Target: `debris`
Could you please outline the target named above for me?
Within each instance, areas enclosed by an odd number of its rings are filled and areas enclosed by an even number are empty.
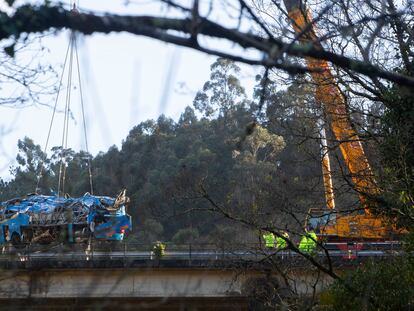
[[[122,190],[116,199],[108,196],[95,196],[88,193],[81,197],[77,198],[50,196],[32,194],[22,198],[16,198],[0,203],[0,243],[10,241],[14,233],[14,241],[22,241],[33,242],[48,238],[47,240],[54,240],[62,236],[62,232],[73,230],[69,235],[70,236],[78,230],[78,235],[93,235],[99,239],[122,240],[126,230],[131,228],[131,217],[125,212],[130,199],[126,196],[126,190]]]

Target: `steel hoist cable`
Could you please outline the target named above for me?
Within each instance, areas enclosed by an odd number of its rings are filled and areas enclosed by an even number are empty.
[[[45,154],[49,144],[52,128],[56,113],[58,101],[62,85],[64,75],[66,67],[68,67],[67,86],[66,90],[64,116],[62,132],[60,156],[58,187],[57,195],[64,195],[65,193],[66,172],[68,163],[67,159],[68,157],[68,147],[69,125],[71,110],[70,106],[71,102],[71,97],[73,69],[73,65],[77,66],[76,70],[79,86],[83,128],[88,169],[90,192],[93,195],[93,180],[92,169],[87,136],[87,130],[84,105],[84,101],[82,89],[82,85],[79,61],[77,46],[76,34],[73,30],[70,35],[70,38],[64,61],[63,69],[61,75],[56,98],[50,123],[47,137],[44,149]],[[44,169],[44,161],[41,159],[41,167],[38,175],[37,176],[37,182],[35,192],[38,193],[40,181],[43,175]],[[77,12],[75,1],[73,1],[72,13],[76,14]]]
[[[67,159],[67,149],[68,143],[69,123],[70,107],[71,99],[72,80],[73,64],[73,53],[75,36],[74,32],[71,32],[70,41],[71,42],[70,47],[69,67],[68,72],[67,85],[65,102],[64,119],[62,133],[61,147],[60,156],[59,177],[58,186],[58,197],[60,193],[64,194],[65,182],[66,177]]]
[[[77,47],[77,43],[76,38],[74,42],[75,48],[75,53],[76,57],[77,69],[79,83],[80,95],[81,107],[83,122],[83,128],[86,152],[87,152],[88,166],[90,189],[91,194],[93,194],[93,180],[92,175],[91,158],[89,155],[89,151],[87,133],[86,120],[85,118],[84,105],[82,87],[80,71],[78,52]]]
[[[65,70],[67,62],[69,52],[71,45],[71,41],[70,41],[67,48],[62,71],[55,101],[51,119],[49,125],[49,127],[46,141],[44,146],[43,153],[46,154],[46,153],[50,139],[50,137],[56,113],[57,107],[58,102],[61,89]],[[41,162],[41,166],[39,172],[37,176],[37,182],[35,190],[35,193],[37,193],[39,189],[40,181],[43,176],[44,166],[45,162],[43,159]]]

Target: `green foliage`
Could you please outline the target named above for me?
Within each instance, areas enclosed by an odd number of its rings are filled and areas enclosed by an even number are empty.
[[[150,219],[146,219],[143,223],[139,224],[133,224],[139,226],[138,230],[134,230],[137,232],[135,234],[130,237],[130,242],[134,242],[134,243],[150,245],[155,241],[160,240],[163,235],[164,230],[163,225],[159,222],[153,219],[149,218]],[[135,221],[137,220],[136,218]]]
[[[380,127],[374,129],[379,141],[381,167],[378,171],[380,175],[378,179],[383,191],[378,197],[376,202],[374,212],[388,219],[393,223],[408,230],[404,238],[404,253],[394,257],[389,257],[382,261],[370,261],[362,265],[356,270],[347,274],[342,281],[335,282],[331,289],[321,296],[321,304],[328,305],[331,310],[412,310],[414,306],[414,259],[413,255],[414,245],[414,125],[414,98],[411,90],[395,86],[391,87],[383,92],[384,104],[385,109],[381,115]]]
[[[285,146],[285,143],[283,137],[269,132],[267,129],[259,125],[256,125],[252,133],[244,140],[242,144],[244,148],[240,151],[236,149],[233,153],[235,157],[239,157],[242,161],[251,163],[256,164],[259,162],[266,162],[275,158],[276,155],[282,151]],[[259,157],[259,152],[262,152],[261,157]]]
[[[314,183],[320,181],[321,171],[318,158],[308,158],[309,152],[318,155],[317,143],[307,144],[287,130],[295,124],[293,113],[288,109],[279,111],[277,116],[286,123],[287,128],[273,117],[277,104],[289,106],[287,100],[295,99],[294,93],[306,93],[295,88],[270,94],[266,100],[267,110],[261,119],[254,123],[255,111],[246,106],[246,95],[237,78],[238,70],[234,63],[220,59],[212,67],[211,79],[202,91],[206,96],[202,106],[197,96],[193,103],[206,117],[199,118],[192,107],[187,107],[177,122],[162,115],[157,120],[144,121],[132,128],[119,149],[113,145],[107,152],[101,152],[92,159],[92,166],[95,194],[115,196],[121,189],[126,188],[131,199],[131,206],[128,212],[133,216],[134,232],[128,237],[132,241],[150,245],[157,240],[187,243],[192,240],[202,243],[230,244],[234,241],[256,241],[257,234],[226,220],[224,216],[205,211],[211,207],[207,201],[199,198],[201,186],[231,215],[266,225],[298,223],[284,211],[290,207],[290,197],[297,199],[294,211],[301,215],[316,201],[323,203],[323,186],[316,192]],[[13,179],[8,182],[0,182],[0,201],[33,192],[42,161],[44,168],[38,191],[44,194],[56,194],[61,156],[65,158],[67,171],[65,191],[74,196],[80,196],[89,191],[88,168],[87,164],[88,154],[58,147],[53,148],[48,158],[32,140],[26,138],[19,142],[18,166],[13,169]],[[308,114],[307,110],[297,108],[295,114]],[[256,124],[249,131],[245,128],[250,124]],[[235,158],[234,151],[240,152]],[[296,146],[301,141],[301,147]]]
[[[321,305],[329,305],[330,310],[344,311],[353,310],[379,311],[398,310],[411,310],[414,306],[414,262],[412,257],[397,257],[392,259],[388,257],[386,260],[378,262],[372,261],[366,263],[354,271],[349,273],[344,277],[343,282],[336,281],[328,292],[321,295]],[[346,287],[344,283],[353,288],[354,292],[350,292]]]
[[[402,88],[392,87],[386,94],[386,107],[385,114],[382,120],[382,134],[384,139],[381,145],[382,163],[384,168],[382,181],[385,192],[381,199],[383,212],[389,217],[398,219],[398,224],[409,229],[414,229],[414,126],[414,98],[410,90]]]
[[[177,245],[190,244],[198,243],[199,235],[199,231],[195,228],[185,228],[177,231],[177,232],[172,238],[172,242]]]
[[[237,106],[243,106],[245,103],[245,91],[236,75],[240,72],[240,68],[233,62],[227,59],[219,58],[216,62],[211,65],[211,71],[210,80],[205,83],[203,87],[203,90],[198,92],[194,100],[194,107],[206,117],[211,117],[218,114],[222,116],[225,116]]]

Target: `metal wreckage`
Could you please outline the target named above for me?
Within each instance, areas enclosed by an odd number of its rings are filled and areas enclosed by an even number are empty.
[[[78,198],[51,196],[33,194],[22,198],[16,198],[0,203],[0,245],[10,242],[15,246],[20,246],[30,243],[77,242],[84,241],[92,237],[100,240],[117,241],[123,240],[126,232],[132,229],[131,216],[125,212],[130,200],[126,195],[125,189],[115,198],[104,196],[97,196],[87,193],[83,196]]]

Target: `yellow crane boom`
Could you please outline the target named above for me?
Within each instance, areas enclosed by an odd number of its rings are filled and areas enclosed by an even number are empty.
[[[337,141],[354,185],[365,211],[365,215],[343,215],[339,214],[327,215],[326,211],[316,211],[317,216],[311,216],[310,221],[314,220],[319,224],[324,223],[319,229],[319,234],[323,236],[332,236],[342,238],[383,239],[399,233],[394,226],[387,225],[382,219],[371,214],[367,204],[367,197],[379,193],[379,189],[375,182],[373,174],[359,137],[352,125],[346,105],[346,100],[341,91],[327,61],[306,57],[306,63],[316,87],[316,99],[321,105],[328,122]],[[304,2],[300,0],[283,0],[298,41],[304,44],[310,44],[318,49],[323,49],[313,24],[310,12],[305,6]],[[322,158],[322,167],[327,205],[329,209],[334,209],[332,182],[328,156],[325,152]]]
[[[378,188],[375,183],[370,165],[369,164],[362,145],[357,133],[352,126],[346,106],[346,101],[332,73],[327,61],[314,59],[309,57],[305,59],[311,75],[316,87],[316,99],[322,106],[332,130],[338,143],[349,171],[356,190],[359,193],[361,202],[365,205],[367,195],[378,193]],[[303,43],[311,44],[317,48],[323,49],[316,34],[312,21],[310,13],[301,0],[285,0],[285,4],[294,29],[299,41]],[[369,215],[369,211],[366,207],[365,212]]]

